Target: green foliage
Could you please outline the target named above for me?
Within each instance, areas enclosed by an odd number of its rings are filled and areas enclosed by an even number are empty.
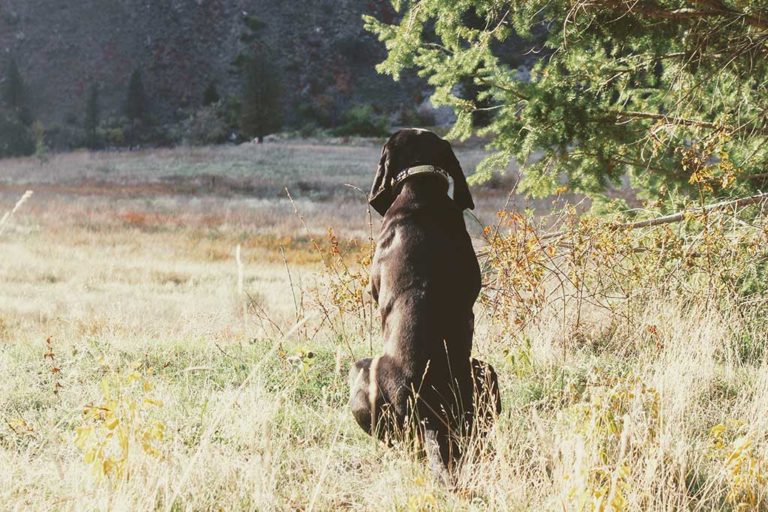
[[[126,144],[127,133],[131,130],[131,122],[126,117],[109,117],[99,126],[97,137],[107,146],[120,147]]]
[[[398,79],[404,69],[415,68],[435,89],[432,102],[454,108],[458,118],[449,136],[462,140],[475,133],[492,137],[491,148],[495,151],[474,181],[484,181],[514,158],[527,165],[521,188],[534,197],[551,194],[565,182],[571,190],[596,195],[618,185],[626,174],[634,187],[653,200],[667,189],[697,196],[742,194],[765,186],[768,181],[768,115],[768,2],[661,0],[653,2],[558,0],[461,1],[414,0],[392,3],[402,16],[392,25],[366,16],[366,27],[384,41],[389,55],[377,69]],[[519,52],[539,55],[530,69],[530,80],[523,79],[507,48],[516,36],[526,37],[527,45]],[[479,107],[485,107],[484,128],[476,126]]]
[[[228,136],[232,129],[227,102],[219,101],[199,109],[195,112],[181,124],[181,138],[184,143],[194,145],[207,145],[220,144],[226,142]]]
[[[376,114],[370,105],[359,105],[351,108],[345,112],[342,124],[337,128],[333,130],[334,135],[343,136],[386,137],[389,132],[389,126],[386,119]]]

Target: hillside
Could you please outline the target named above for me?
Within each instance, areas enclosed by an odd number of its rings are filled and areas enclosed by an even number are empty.
[[[388,2],[376,0],[296,1],[274,2],[263,0],[82,0],[74,3],[55,0],[1,0],[0,9],[0,60],[14,56],[26,83],[34,115],[48,127],[82,125],[86,92],[92,83],[100,86],[103,115],[118,113],[125,97],[128,79],[134,69],[141,69],[153,116],[160,122],[172,122],[184,117],[186,111],[200,106],[205,86],[214,82],[222,95],[238,93],[239,81],[232,73],[232,61],[242,48],[243,17],[253,16],[265,23],[260,35],[276,55],[284,86],[283,102],[288,122],[296,124],[301,108],[323,108],[332,121],[357,102],[371,104],[380,111],[393,112],[401,104],[418,105],[424,97],[424,83],[412,78],[398,84],[374,71],[374,64],[383,58],[384,47],[362,29],[361,16],[366,13],[382,18],[394,16]]]

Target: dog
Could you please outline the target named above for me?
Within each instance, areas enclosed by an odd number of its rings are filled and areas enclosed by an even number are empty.
[[[363,430],[390,444],[401,434],[411,429],[433,465],[438,454],[444,470],[451,471],[462,455],[461,440],[470,434],[478,419],[490,421],[502,411],[496,372],[490,365],[471,358],[474,326],[473,306],[481,289],[481,272],[463,217],[463,210],[475,207],[461,167],[449,143],[432,132],[418,129],[404,129],[393,134],[384,145],[368,203],[384,218],[370,272],[370,293],[379,306],[384,342],[383,355],[357,361],[350,369],[350,404],[355,419]],[[449,178],[453,180],[453,199],[449,195]],[[487,404],[478,411],[478,403]]]

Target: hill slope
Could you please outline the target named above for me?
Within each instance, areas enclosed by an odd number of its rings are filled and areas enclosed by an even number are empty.
[[[153,114],[160,121],[171,121],[183,116],[183,109],[199,107],[205,86],[214,81],[222,94],[237,93],[239,81],[231,72],[233,59],[242,48],[243,17],[254,16],[264,22],[263,37],[274,50],[282,73],[285,93],[283,99],[288,120],[295,121],[300,105],[322,105],[331,118],[338,118],[348,106],[358,102],[373,103],[385,110],[392,110],[405,100],[411,105],[422,100],[423,85],[413,78],[398,84],[374,72],[373,65],[383,58],[383,47],[362,29],[361,14],[368,13],[383,18],[393,15],[387,2],[359,0],[290,1],[274,2],[263,0],[81,0],[77,2],[61,2],[57,0],[1,0],[0,5],[0,63],[7,57],[15,57],[26,82],[35,116],[47,125],[82,123],[86,91],[91,83],[99,84],[104,115],[118,112],[125,96],[128,79],[134,68],[142,71]]]

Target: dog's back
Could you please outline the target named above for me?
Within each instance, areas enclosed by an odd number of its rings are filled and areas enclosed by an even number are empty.
[[[495,389],[495,373],[471,358],[474,319],[472,308],[481,287],[480,269],[463,218],[463,210],[474,206],[462,171],[448,143],[430,132],[407,130],[396,133],[385,145],[370,203],[385,216],[371,269],[371,291],[380,308],[385,352],[377,358],[358,361],[350,372],[352,410],[359,424],[369,432],[383,437],[393,429],[403,429],[407,420],[415,417],[421,429],[438,439],[442,461],[447,464],[459,452],[453,439],[471,425],[474,414],[473,407],[479,372],[492,377]],[[450,175],[454,183],[454,199],[448,196],[448,181],[444,174]],[[408,171],[414,168],[428,168],[411,176]],[[501,406],[495,390],[496,410]]]
[[[427,361],[445,360],[447,355],[455,363],[468,361],[472,346],[472,308],[480,289],[480,270],[461,212],[435,181],[440,178],[426,176],[415,178],[405,184],[385,216],[372,267],[371,288],[381,310],[386,355],[409,354],[404,364],[411,367],[417,378],[422,376]]]

